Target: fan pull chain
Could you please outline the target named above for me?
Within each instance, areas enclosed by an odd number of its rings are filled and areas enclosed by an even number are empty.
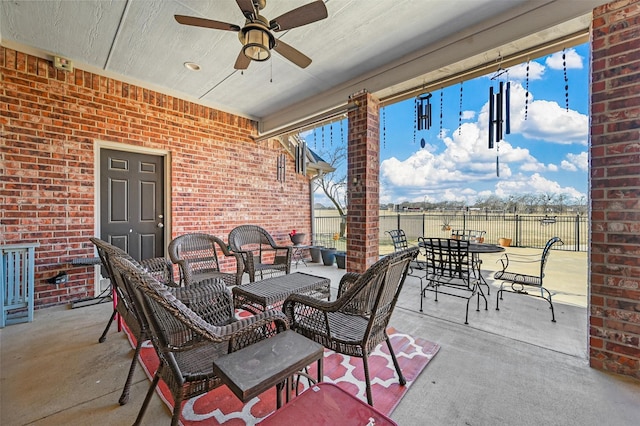
[[[569,109],[569,89],[567,73],[566,59],[566,55],[565,50],[567,50],[563,48],[562,58],[563,60],[563,67],[564,77],[565,87],[564,85],[565,91],[565,100],[566,110],[568,113]]]
[[[525,103],[525,107],[524,120],[527,120],[528,114],[529,93],[529,80],[530,64],[530,60],[528,60],[526,68],[526,82]]]
[[[440,117],[439,128],[440,126],[439,133],[439,137],[442,137],[443,125],[443,96],[444,92],[442,87],[440,90]]]
[[[463,91],[463,82],[460,82],[460,90],[459,109],[459,126],[458,131],[459,129],[459,135],[461,135],[461,131],[462,115]]]
[[[314,129],[313,132],[314,144],[314,148],[317,148],[317,138],[316,129]]]
[[[325,126],[322,126],[322,146],[324,149],[325,143]]]
[[[341,132],[341,145],[344,145],[345,140],[344,139],[344,120],[341,120],[341,124],[340,128]]]
[[[273,61],[269,61],[270,63],[270,83],[273,83]]]

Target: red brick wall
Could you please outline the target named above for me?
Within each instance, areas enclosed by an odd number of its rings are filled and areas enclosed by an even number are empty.
[[[211,233],[226,240],[229,230],[240,224],[250,223],[262,225],[281,243],[289,242],[288,233],[292,229],[310,234],[310,204],[308,178],[295,174],[292,158],[287,156],[286,181],[281,183],[276,180],[277,156],[284,151],[276,140],[256,143],[249,137],[256,132],[256,123],[250,120],[180,99],[77,69],[70,73],[56,70],[49,61],[12,50],[0,47],[0,244],[38,242],[42,245],[36,251],[36,306],[60,304],[83,297],[93,296],[93,267],[72,267],[66,263],[75,257],[93,257],[93,247],[88,238],[96,234],[94,187],[94,142],[104,141],[168,151],[170,155],[172,236],[194,231]],[[46,279],[67,270],[71,277],[67,284],[57,286],[48,284]]]
[[[594,10],[592,36],[591,131],[591,216],[592,228],[590,262],[590,337],[589,341],[590,365],[596,368],[630,376],[640,379],[640,76],[640,2],[625,0],[602,5]]]
[[[349,140],[348,147],[348,201],[347,228],[348,232],[347,251],[347,269],[352,272],[363,272],[379,259],[379,166],[380,162],[379,127],[379,101],[365,91],[353,96],[352,101],[358,105],[357,109],[349,112],[348,117],[349,128],[348,133]]]

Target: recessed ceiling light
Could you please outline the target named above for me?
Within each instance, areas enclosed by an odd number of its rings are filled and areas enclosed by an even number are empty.
[[[194,71],[198,71],[202,68],[199,65],[193,62],[185,62],[184,65],[184,67],[190,70]]]

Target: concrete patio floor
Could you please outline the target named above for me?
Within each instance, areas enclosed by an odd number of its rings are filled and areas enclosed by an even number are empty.
[[[548,305],[541,299],[506,293],[498,311],[494,310],[497,285],[492,284],[489,309],[476,312],[474,303],[469,312],[469,325],[464,324],[464,300],[442,295],[437,303],[429,293],[424,301],[424,313],[419,312],[419,279],[408,278],[390,324],[399,330],[441,344],[440,351],[415,382],[390,417],[400,425],[604,425],[636,425],[640,416],[640,382],[590,369],[587,358],[586,271],[586,253],[554,251],[549,261],[546,282],[553,291],[557,322],[552,324]],[[106,342],[99,344],[97,340],[111,312],[109,303],[75,309],[56,307],[36,311],[34,323],[10,325],[0,331],[0,425],[128,425],[133,423],[150,383],[141,368],[137,368],[128,405],[120,406],[118,400],[133,351],[123,334],[112,329]],[[143,425],[170,424],[170,412],[156,395],[150,403]],[[304,272],[330,277],[334,291],[344,270],[311,263],[293,268],[293,272]],[[497,268],[497,255],[483,255],[483,274],[489,278]]]

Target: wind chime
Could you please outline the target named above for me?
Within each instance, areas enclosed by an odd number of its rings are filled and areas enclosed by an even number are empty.
[[[382,118],[383,132],[383,148],[386,148],[386,109],[387,108],[383,107],[381,109]]]
[[[432,94],[430,93],[429,93],[418,96],[416,99],[416,124],[415,128],[419,131],[424,130],[429,130],[432,125],[432,107],[430,101]],[[423,149],[426,145],[425,139],[422,137],[420,143]],[[415,129],[414,131],[414,144],[415,142]]]
[[[510,135],[510,81],[505,82],[500,81],[497,93],[494,93],[494,87],[490,85],[489,92],[489,123],[488,148],[493,149],[495,143],[496,151],[496,174],[499,178],[499,143],[503,138],[503,132]],[[500,69],[491,79],[493,80],[507,71]]]
[[[297,145],[295,149],[295,167],[296,173],[306,175],[306,143],[303,141]]]
[[[461,128],[462,122],[463,108],[462,110],[463,102],[463,81],[460,82],[459,104],[459,119],[458,130],[458,134],[461,135]]]
[[[277,181],[283,183],[285,182],[286,176],[286,169],[285,171],[286,163],[286,157],[284,153],[280,153],[280,154],[277,159]]]

